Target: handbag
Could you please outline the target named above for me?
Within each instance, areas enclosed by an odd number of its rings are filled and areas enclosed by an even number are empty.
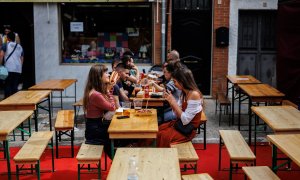
[[[174,127],[177,131],[186,136],[190,135],[195,128],[194,127],[191,123],[187,124],[188,125],[183,125],[182,121],[180,119],[175,122]]]
[[[8,74],[8,71],[6,67],[1,65],[0,68],[0,78],[1,80],[5,80],[8,76],[9,72]],[[6,59],[5,64],[7,62],[15,50],[18,44],[16,44],[13,50]]]
[[[8,76],[8,72],[6,68],[7,67],[1,66],[0,67],[0,78],[1,80],[5,80]]]

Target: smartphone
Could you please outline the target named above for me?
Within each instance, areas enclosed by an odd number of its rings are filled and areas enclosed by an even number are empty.
[[[124,119],[129,118],[129,116],[118,116],[117,119]]]

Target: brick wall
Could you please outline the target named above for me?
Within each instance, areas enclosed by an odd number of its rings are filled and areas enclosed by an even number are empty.
[[[225,78],[228,72],[228,47],[216,47],[216,34],[215,30],[220,27],[225,26],[225,27],[229,27],[229,18],[230,0],[221,0],[222,4],[218,4],[217,0],[214,1],[213,10],[214,8],[213,15],[213,42],[212,53],[213,51],[212,58],[212,95],[215,97],[216,92],[219,86],[220,87],[217,82],[222,82],[222,86],[226,88],[226,78]],[[221,81],[217,80],[219,79],[222,78],[222,80]]]

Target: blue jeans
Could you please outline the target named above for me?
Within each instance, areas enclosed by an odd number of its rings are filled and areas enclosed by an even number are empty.
[[[5,89],[4,87],[5,98],[6,98],[15,93],[18,91],[18,87],[21,76],[21,73],[11,72],[9,72],[9,74],[5,81]]]
[[[171,109],[170,111],[164,112],[164,122],[169,122],[167,121],[175,120],[177,118],[173,111]]]

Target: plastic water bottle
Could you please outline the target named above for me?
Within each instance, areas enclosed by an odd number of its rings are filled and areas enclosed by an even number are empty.
[[[137,164],[136,157],[133,157],[133,156],[129,158],[129,162],[128,173],[127,180],[138,180],[137,168]]]

